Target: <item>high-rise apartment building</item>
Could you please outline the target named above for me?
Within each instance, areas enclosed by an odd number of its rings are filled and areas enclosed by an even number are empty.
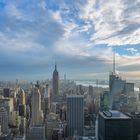
[[[67,123],[67,129],[68,137],[72,137],[75,131],[79,136],[82,136],[83,135],[84,123],[84,96],[80,95],[70,95],[68,96],[67,97],[67,113],[66,117]]]

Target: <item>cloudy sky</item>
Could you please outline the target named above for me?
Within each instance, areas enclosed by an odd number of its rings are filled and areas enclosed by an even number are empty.
[[[112,70],[112,61],[114,51],[116,56],[116,69],[125,79],[132,80],[140,80],[140,4],[140,0],[73,0],[0,0],[0,79],[44,79],[51,78],[55,60],[57,63],[61,79],[66,72],[68,78],[75,79],[108,79],[109,72]]]

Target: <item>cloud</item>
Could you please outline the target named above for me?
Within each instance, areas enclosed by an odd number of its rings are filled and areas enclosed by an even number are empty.
[[[132,67],[136,65],[140,65],[140,60],[139,62],[140,58],[140,53],[136,53],[138,54],[135,54],[131,56],[125,55],[121,55],[117,54],[117,58],[115,59],[117,59],[118,67],[123,67],[128,66]]]
[[[54,56],[53,45],[63,34],[65,32],[60,23],[59,23],[51,16],[50,11],[46,10],[45,9],[45,5],[40,5],[33,3],[28,3],[28,5],[25,4],[24,8],[19,8],[21,7],[23,3],[18,3],[10,2],[6,4],[5,8],[0,14],[0,24],[1,28],[0,29],[0,66],[2,67],[2,71],[1,72],[7,71],[7,75],[10,75],[10,73],[24,73],[33,71],[37,71],[34,69],[39,69],[40,72],[43,66],[45,68],[47,64],[51,62],[50,58]],[[25,9],[28,7],[31,9],[26,13]],[[7,70],[10,69],[11,71]]]
[[[108,79],[109,72],[96,72],[92,73],[94,72],[90,72],[88,73],[84,73],[78,74],[78,76],[83,78],[84,79],[92,80],[93,79],[104,80]],[[100,74],[100,78],[99,76]]]
[[[127,48],[126,50],[132,54],[135,55],[135,54],[138,55],[138,50],[134,48]]]
[[[120,73],[122,77],[127,79],[128,80],[139,80],[138,74],[139,75],[140,75],[140,71],[138,70],[131,70],[127,71],[120,71]]]
[[[38,49],[42,47],[39,46],[45,47],[43,48],[48,48],[54,45],[52,44],[63,35],[64,31],[61,25],[51,16],[50,11],[46,10],[44,12],[44,9],[45,5],[43,8],[41,4],[35,6],[35,4],[31,3],[27,6],[31,8],[32,8],[28,14],[23,10],[25,7],[22,10],[18,8],[21,5],[15,5],[12,3],[8,4],[7,5],[3,14],[0,18],[3,19],[3,21],[1,20],[0,24],[1,24],[0,34],[1,36],[1,48],[6,48],[6,47],[12,50],[17,49],[25,50],[28,51],[26,50],[34,47],[32,46],[38,46]],[[8,40],[8,42],[5,41]]]
[[[140,33],[140,14],[139,16],[140,10],[140,1],[138,0],[134,0],[132,3],[131,0],[123,0],[125,1],[119,0],[114,1],[110,0],[105,0],[107,1],[102,0],[98,1],[98,0],[93,1],[91,0],[87,0],[84,5],[82,4],[80,5],[79,12],[79,17],[85,21],[90,21],[91,24],[94,28],[95,32],[92,34],[90,39],[96,44],[106,44],[111,46],[115,45],[134,44],[139,44],[140,42],[140,37],[139,39]]]
[[[139,20],[139,7],[140,5],[138,0],[130,1],[125,1],[118,0],[114,1],[108,0],[105,1],[101,0],[78,0],[74,1],[60,0],[23,0],[25,1],[8,0],[6,3],[2,2],[0,17],[0,65],[4,71],[10,69],[20,75],[23,73],[44,72],[47,66],[50,67],[55,60],[56,59],[61,66],[66,68],[62,71],[68,70],[67,71],[75,76],[86,71],[88,73],[105,71],[103,73],[111,70],[112,60],[114,48],[111,46],[124,47],[124,44],[131,44],[131,46],[125,50],[124,54],[120,54],[120,52],[116,52],[117,58],[117,64],[118,70],[123,70],[132,66],[137,66],[140,64],[139,60],[140,56],[138,49],[132,44],[140,44],[139,35],[140,35]],[[131,56],[127,55],[131,52]],[[10,71],[6,75],[10,75]]]

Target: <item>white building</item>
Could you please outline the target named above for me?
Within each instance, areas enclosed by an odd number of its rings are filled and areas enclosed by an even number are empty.
[[[32,120],[31,120],[32,122],[32,126],[38,125],[42,124],[43,120],[43,111],[41,109],[41,95],[38,88],[37,87],[35,88],[34,89],[32,97]]]

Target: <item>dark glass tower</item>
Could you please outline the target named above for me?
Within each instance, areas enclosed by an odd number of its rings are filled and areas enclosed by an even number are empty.
[[[84,96],[82,95],[71,95],[67,96],[67,114],[66,116],[67,120],[66,118],[67,122],[67,131],[68,137],[72,137],[75,133],[79,136],[83,136],[84,126]]]

